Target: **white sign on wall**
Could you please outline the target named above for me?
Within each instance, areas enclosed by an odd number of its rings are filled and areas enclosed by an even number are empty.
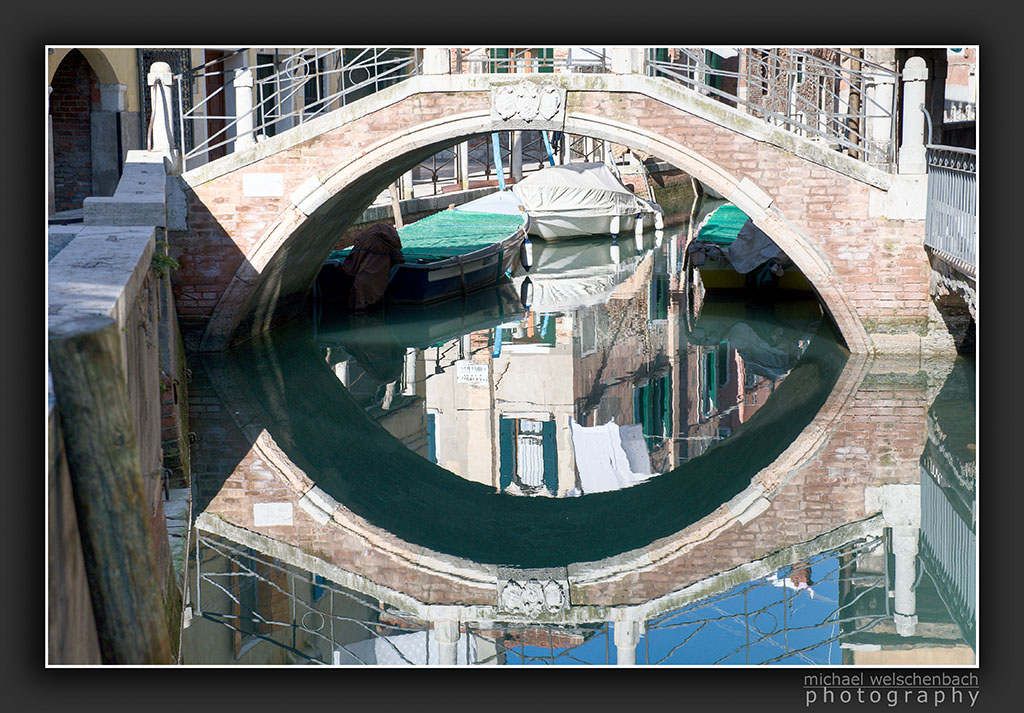
[[[281,197],[284,195],[283,180],[283,174],[247,174],[242,176],[243,186],[243,195],[246,197]]]
[[[487,386],[489,383],[489,368],[487,364],[478,363],[468,360],[460,360],[456,362],[456,381],[460,384],[467,384],[475,386]]]
[[[253,517],[255,526],[293,525],[293,513],[292,504],[288,502],[256,503],[253,506]]]

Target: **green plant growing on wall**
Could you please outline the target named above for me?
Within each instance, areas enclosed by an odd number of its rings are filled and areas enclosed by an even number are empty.
[[[151,266],[154,272],[161,278],[165,278],[173,271],[179,269],[180,265],[177,260],[167,253],[169,246],[167,242],[163,241],[156,241],[156,250],[152,257]]]

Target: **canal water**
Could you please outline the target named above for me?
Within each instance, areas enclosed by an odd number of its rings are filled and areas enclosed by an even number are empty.
[[[197,445],[193,460],[194,510],[202,520],[191,575],[193,620],[182,641],[185,663],[423,664],[441,662],[438,627],[424,604],[443,604],[459,610],[458,663],[599,665],[618,661],[616,610],[640,621],[634,649],[637,664],[973,664],[975,647],[975,379],[972,359],[884,360],[850,356],[814,293],[714,294],[696,290],[683,257],[686,233],[669,230],[635,236],[534,243],[534,267],[499,286],[454,302],[347,315],[324,305],[253,343],[198,364],[190,394]],[[483,595],[480,572],[494,578]]]

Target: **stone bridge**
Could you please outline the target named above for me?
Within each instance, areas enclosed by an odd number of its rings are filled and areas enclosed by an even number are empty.
[[[207,352],[227,349],[292,316],[305,298],[322,263],[340,236],[386,186],[424,159],[467,138],[496,131],[522,129],[554,130],[611,141],[656,156],[698,179],[735,203],[793,259],[820,295],[852,353],[929,351],[946,338],[929,300],[929,264],[924,247],[923,175],[890,174],[664,79],[631,74],[581,75],[423,75],[415,76],[295,128],[183,173],[170,195],[169,242],[181,266],[174,276],[177,307],[188,345]],[[524,114],[511,99],[524,90],[542,99]]]

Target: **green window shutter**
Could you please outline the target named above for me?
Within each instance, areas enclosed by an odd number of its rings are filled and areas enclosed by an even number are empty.
[[[558,493],[558,473],[555,421],[547,421],[542,424],[543,472],[544,484],[553,495]]]
[[[539,57],[542,62],[538,72],[545,73],[553,73],[554,69],[553,63],[554,53],[553,48],[540,48],[539,53]]]
[[[509,57],[509,48],[490,48],[490,57],[494,60],[507,60]],[[508,68],[507,63],[500,63],[496,61],[492,61],[490,64],[490,73],[508,73]]]
[[[514,470],[515,456],[514,450],[515,424],[514,419],[499,418],[499,451],[500,459],[499,482],[502,491],[511,484]]]

